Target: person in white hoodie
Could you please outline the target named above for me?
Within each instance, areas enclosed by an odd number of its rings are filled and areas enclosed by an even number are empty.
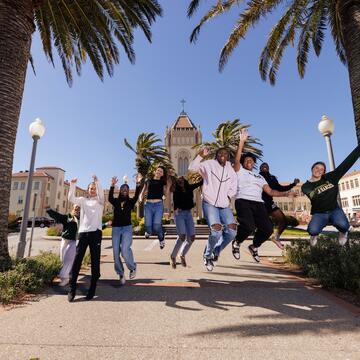
[[[189,165],[189,170],[199,172],[203,179],[203,187],[202,191],[203,199],[203,212],[208,224],[210,232],[206,248],[204,254],[204,263],[208,271],[212,271],[214,266],[213,261],[213,250],[219,239],[223,236],[223,243],[229,244],[235,238],[237,226],[230,206],[230,199],[236,194],[237,182],[236,174],[231,164],[228,160],[229,156],[229,151],[225,148],[218,149],[216,153],[215,159],[202,161],[209,153],[208,149],[204,148],[200,153]]]
[[[78,231],[78,242],[75,259],[71,270],[69,283],[70,287],[68,294],[68,301],[71,302],[74,300],[76,293],[76,285],[83,258],[89,245],[91,260],[91,283],[85,299],[90,300],[94,297],[96,288],[97,282],[100,277],[100,262],[102,231],[102,217],[104,205],[104,193],[100,184],[95,174],[92,181],[88,187],[88,197],[75,197],[77,177],[71,180],[68,199],[74,204],[80,206],[80,225]]]

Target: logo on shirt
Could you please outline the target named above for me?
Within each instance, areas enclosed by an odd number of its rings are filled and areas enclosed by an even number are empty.
[[[328,181],[327,182],[317,187],[312,191],[311,191],[309,195],[311,199],[316,195],[319,195],[324,192],[335,187],[333,184]]]

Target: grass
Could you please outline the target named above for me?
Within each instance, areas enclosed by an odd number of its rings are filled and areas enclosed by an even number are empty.
[[[287,229],[283,232],[282,236],[309,236],[308,232],[306,230],[294,228],[289,228],[291,229]]]

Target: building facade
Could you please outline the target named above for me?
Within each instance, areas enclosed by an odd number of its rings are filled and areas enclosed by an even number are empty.
[[[64,180],[65,172],[63,169],[56,167],[50,166],[48,167],[41,167],[37,168],[33,175],[33,180],[30,201],[30,205],[29,216],[46,216],[46,207],[49,206],[53,209],[61,213],[66,213],[71,211],[72,205],[68,200],[68,195],[70,183]],[[25,203],[26,189],[29,174],[28,171],[21,171],[12,175],[10,198],[9,213],[16,215],[18,217],[22,217]],[[76,188],[76,196],[85,196],[87,192],[79,187]]]
[[[193,149],[194,145],[202,142],[202,135],[199,127],[196,127],[185,111],[182,111],[171,127],[166,127],[165,138],[165,145],[176,173],[179,176],[187,176],[189,163],[193,160],[197,153],[197,150]],[[202,217],[202,212],[200,191],[198,188],[194,193],[195,206],[193,210],[193,217]],[[166,199],[164,213],[168,216],[172,216],[173,207],[171,199]]]

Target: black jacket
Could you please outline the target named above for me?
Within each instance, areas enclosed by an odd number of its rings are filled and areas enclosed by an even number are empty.
[[[54,219],[57,223],[61,223],[63,225],[63,229],[61,235],[62,238],[69,240],[76,240],[76,238],[78,227],[78,220],[77,220],[70,214],[64,215],[66,214],[61,214],[51,209],[48,209],[47,212],[50,217]]]

